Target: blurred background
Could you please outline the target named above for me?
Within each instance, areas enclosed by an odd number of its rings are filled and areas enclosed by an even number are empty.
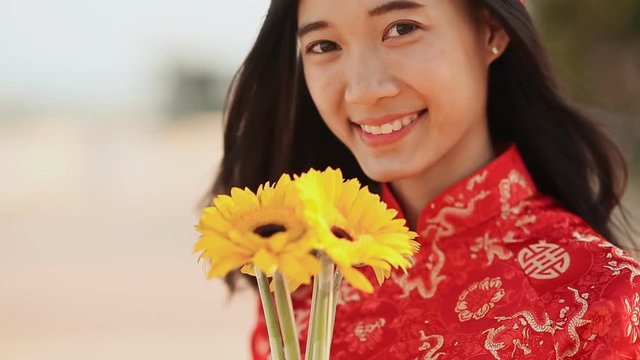
[[[68,0],[49,2],[30,0],[0,0],[0,360],[52,359],[170,359],[195,357],[214,359],[249,359],[249,334],[254,321],[256,298],[247,290],[229,299],[221,281],[205,281],[203,270],[190,251],[197,235],[193,229],[198,217],[198,204],[211,185],[221,153],[220,111],[230,79],[253,42],[270,1],[228,2],[209,0],[176,1],[112,0],[107,2]],[[564,87],[572,99],[598,118],[622,147],[631,167],[630,187],[624,202],[634,216],[640,207],[640,3],[636,0],[532,0],[526,2],[541,29]]]

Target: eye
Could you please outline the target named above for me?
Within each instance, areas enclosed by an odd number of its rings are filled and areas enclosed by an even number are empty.
[[[407,22],[398,23],[391,25],[385,33],[383,40],[399,37],[406,35],[414,31],[420,27],[416,24]]]
[[[320,41],[313,43],[307,47],[307,53],[316,54],[321,54],[330,52],[334,51],[342,49],[341,48],[337,43],[329,41]]]

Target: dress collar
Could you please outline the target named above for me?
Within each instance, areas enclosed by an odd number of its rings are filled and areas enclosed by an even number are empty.
[[[466,230],[498,216],[506,217],[510,213],[519,212],[524,201],[537,193],[537,189],[526,167],[516,146],[512,144],[492,161],[474,173],[453,185],[441,193],[424,207],[420,215],[416,230],[423,237],[427,237],[430,229],[436,227],[443,231],[442,226],[450,227],[450,231],[444,231],[444,235],[451,235],[458,234]],[[398,217],[406,218],[388,183],[382,183],[382,198],[390,207],[398,211]]]

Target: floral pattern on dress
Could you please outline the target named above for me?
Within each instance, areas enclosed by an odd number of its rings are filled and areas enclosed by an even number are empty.
[[[468,289],[463,291],[459,297],[455,310],[461,322],[471,320],[472,318],[477,320],[482,318],[505,296],[505,291],[501,287],[502,283],[500,278],[486,278],[481,281],[473,283]]]
[[[640,295],[636,292],[632,299],[624,298],[625,309],[629,317],[625,335],[630,338],[630,342],[633,344],[637,342],[638,338],[639,329],[640,323]]]
[[[616,311],[615,306],[612,301],[604,300],[599,300],[591,305],[591,307],[584,318],[589,321],[580,331],[580,337],[586,341],[591,341],[599,337],[605,336],[610,330],[614,320],[614,315]]]
[[[488,165],[446,190],[425,206],[415,230],[420,234],[421,250],[415,257],[416,265],[405,273],[397,271],[371,294],[364,294],[344,283],[340,289],[331,354],[333,360],[553,359],[640,359],[640,264],[625,252],[608,242],[581,219],[561,207],[558,202],[538,191],[516,147],[511,146]],[[308,287],[302,287],[292,296],[300,334],[300,346],[304,352],[311,292]],[[269,354],[266,327],[258,305],[259,316],[252,340],[253,360],[266,360]],[[403,212],[389,185],[383,184],[381,198],[403,218]],[[372,283],[376,282],[374,272],[363,270]]]

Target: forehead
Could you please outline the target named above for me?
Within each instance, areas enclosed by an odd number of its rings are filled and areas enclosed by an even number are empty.
[[[298,13],[300,22],[304,21],[306,17],[339,15],[346,12],[349,13],[355,12],[363,15],[376,16],[391,10],[407,9],[423,7],[429,2],[434,2],[427,0],[299,0]]]
[[[473,11],[470,2],[476,0],[300,0],[298,4],[298,27],[313,23],[321,23],[326,27],[330,27],[335,24],[341,23],[353,26],[359,21],[379,18],[389,14],[407,12],[419,12],[423,15],[428,17],[430,21],[445,22],[454,22],[463,19],[467,20]]]

